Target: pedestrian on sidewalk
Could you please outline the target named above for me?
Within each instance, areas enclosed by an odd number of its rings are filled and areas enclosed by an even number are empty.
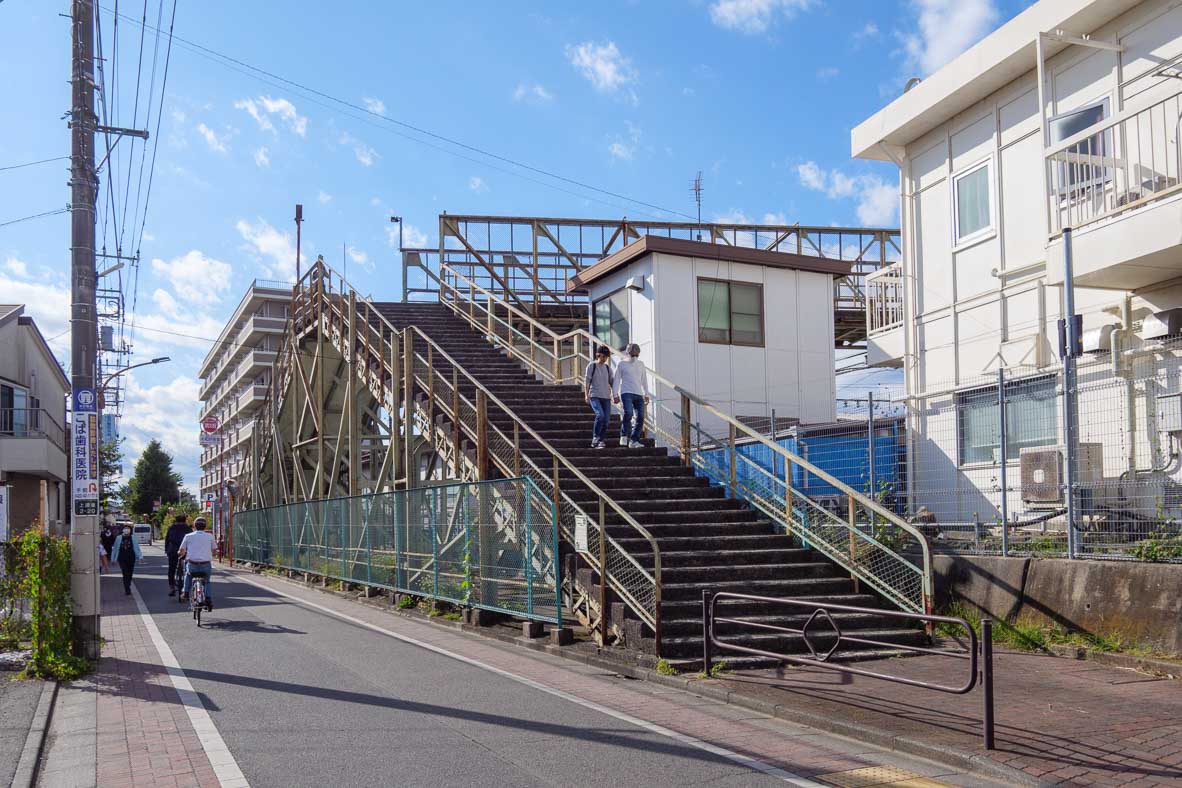
[[[595,360],[588,365],[585,372],[585,400],[595,413],[591,448],[600,449],[606,447],[606,434],[611,411],[611,401],[614,378],[610,362],[611,351],[605,344],[597,348]]]
[[[113,555],[120,567],[122,572],[125,595],[130,595],[134,569],[136,562],[143,557],[137,540],[132,535],[132,530],[130,526],[125,526],[115,540],[113,544]]]
[[[178,554],[182,541],[191,532],[186,513],[178,513],[168,528],[165,539],[165,550],[168,560],[168,573],[169,597],[177,594],[177,586],[182,582],[183,570]]]
[[[623,414],[621,419],[619,445],[640,449],[646,409],[650,401],[647,385],[647,375],[645,365],[639,358],[641,351],[639,344],[631,343],[627,347],[628,358],[618,364],[614,373],[614,402],[622,404]]]
[[[104,550],[108,560],[104,564],[104,571],[109,571],[109,560],[113,553],[113,548],[117,533],[111,524],[107,522],[100,533],[100,545]]]

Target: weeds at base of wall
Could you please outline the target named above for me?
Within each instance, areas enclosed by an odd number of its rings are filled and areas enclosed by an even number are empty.
[[[993,635],[994,643],[1018,650],[1032,652],[1048,652],[1050,646],[1063,645],[1087,649],[1100,653],[1120,653],[1141,657],[1164,656],[1154,650],[1127,640],[1124,636],[1114,633],[1100,633],[1070,632],[1061,628],[994,619]],[[984,617],[980,610],[962,600],[955,600],[945,607],[940,615],[961,618],[968,622],[979,637],[981,633],[980,621]],[[947,637],[963,636],[962,628],[955,625],[937,624],[937,633]]]
[[[666,676],[674,676],[679,675],[679,671],[665,659],[663,658],[658,660],[655,669],[658,674]]]
[[[27,632],[33,654],[21,677],[70,681],[91,669],[88,661],[73,655],[73,632],[71,586],[71,549],[68,539],[42,533],[37,523],[8,545],[6,560],[10,577],[9,587],[14,597],[29,600],[30,610]]]

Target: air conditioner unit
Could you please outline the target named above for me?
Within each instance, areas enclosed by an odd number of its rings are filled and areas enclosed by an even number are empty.
[[[1062,504],[1064,500],[1063,489],[1065,482],[1065,452],[1061,445],[1020,449],[1020,483],[1022,502],[1034,505]],[[1077,454],[1077,485],[1093,485],[1103,481],[1103,451],[1101,443],[1079,443]]]

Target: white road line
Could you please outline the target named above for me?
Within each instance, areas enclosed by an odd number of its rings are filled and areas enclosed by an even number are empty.
[[[826,788],[822,784],[724,748],[576,696],[474,659],[384,628],[252,580],[238,573],[234,573],[235,578],[310,608],[381,634],[485,670],[570,702],[729,760],[741,765],[803,788]]]
[[[214,724],[200,697],[194,689],[169,646],[158,629],[138,590],[133,585],[133,596],[144,623],[185,709],[207,757],[222,788],[249,788],[249,784]]]

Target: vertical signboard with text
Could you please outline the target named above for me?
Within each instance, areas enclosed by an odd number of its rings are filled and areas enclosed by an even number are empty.
[[[78,388],[73,391],[73,419],[71,427],[71,474],[73,481],[74,514],[80,516],[97,516],[99,512],[98,421],[96,391],[92,388]]]

